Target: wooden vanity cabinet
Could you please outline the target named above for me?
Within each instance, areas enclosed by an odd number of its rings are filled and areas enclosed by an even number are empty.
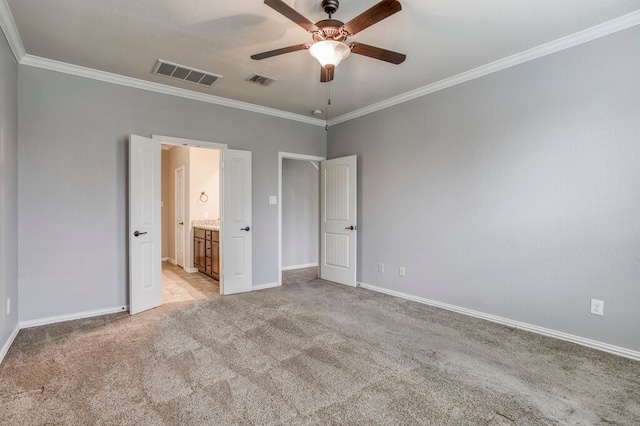
[[[205,271],[205,229],[194,228],[193,254],[194,262],[194,267],[201,271]]]
[[[194,227],[193,254],[194,252],[194,266],[201,272],[219,281],[219,230],[211,230],[202,228]]]

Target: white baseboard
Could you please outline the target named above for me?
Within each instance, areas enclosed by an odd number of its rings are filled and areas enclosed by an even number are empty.
[[[116,307],[108,308],[63,315],[43,318],[39,319],[24,321],[20,322],[19,325],[20,329],[29,328],[44,325],[79,319],[115,313],[122,312],[127,312],[129,308],[128,306],[118,306]]]
[[[281,270],[284,271],[299,269],[314,267],[318,267],[318,263],[308,263],[310,264],[305,264],[289,266],[283,266]]]
[[[474,317],[543,335],[556,338],[617,355],[636,360],[640,360],[640,352],[585,338],[550,329],[497,316],[424,298],[392,290],[377,286],[359,282],[358,285],[362,288],[394,296],[432,306]]]
[[[0,351],[0,364],[1,364],[10,347],[17,336],[20,330],[20,325],[18,324],[17,323],[14,329],[8,339],[5,343]]]
[[[274,282],[272,283],[268,283],[256,285],[253,285],[252,290],[253,288],[253,291],[257,290],[261,290],[271,288],[280,286],[278,282]]]
[[[183,268],[186,272],[190,273],[194,273],[199,272],[197,268],[191,267],[185,267]]]

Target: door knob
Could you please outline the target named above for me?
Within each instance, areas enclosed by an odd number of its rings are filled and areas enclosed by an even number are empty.
[[[143,232],[135,231],[134,234],[135,237],[137,237],[144,234],[147,234],[147,232]]]
[[[184,222],[179,222],[179,225],[184,225]]]
[[[250,227],[248,226],[245,227],[240,229],[240,230],[245,231],[249,231],[250,229]]]
[[[353,226],[349,226],[344,229],[348,230],[356,230],[357,228],[358,227],[351,225]]]

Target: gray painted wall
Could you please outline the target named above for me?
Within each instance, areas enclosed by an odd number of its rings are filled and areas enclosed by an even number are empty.
[[[19,301],[18,278],[18,149],[18,66],[14,56],[2,32],[0,30],[0,352],[5,345],[18,324]],[[7,316],[7,301],[11,298],[11,311]]]
[[[640,350],[640,102],[640,26],[332,127],[328,139],[328,158],[358,154],[359,262],[358,279],[362,282],[631,349]],[[604,317],[589,314],[590,298],[604,299]],[[377,273],[377,262],[385,262],[385,273]],[[398,266],[406,266],[406,277],[398,276]]]
[[[288,267],[318,263],[319,205],[319,172],[309,161],[289,159],[283,159],[282,172],[282,267]]]
[[[24,321],[119,306],[127,303],[127,170],[128,134],[133,133],[149,137],[154,134],[225,143],[231,148],[253,151],[253,263],[254,285],[277,282],[277,206],[268,204],[268,196],[277,194],[279,151],[326,156],[326,135],[323,128],[268,116],[110,84],[20,65],[19,94],[19,193],[19,227],[20,320]]]

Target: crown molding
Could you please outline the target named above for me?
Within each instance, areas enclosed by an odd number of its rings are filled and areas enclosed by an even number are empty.
[[[476,68],[405,93],[368,106],[342,115],[329,120],[329,126],[341,123],[402,103],[491,74],[509,68],[597,39],[629,28],[640,24],[640,10],[623,16],[570,35]]]
[[[6,0],[0,0],[0,25],[5,35],[9,45],[17,61],[20,62],[24,57],[26,53],[13,18]]]
[[[6,37],[12,51],[19,64],[58,72],[125,86],[184,98],[257,113],[319,126],[325,126],[325,121],[315,118],[239,101],[151,82],[97,70],[26,54],[25,50],[6,0],[0,0],[0,25]]]
[[[0,0],[0,26],[4,32],[15,57],[20,64],[78,76],[125,86],[248,111],[319,126],[325,126],[324,120],[248,103],[174,87],[56,61],[26,54],[25,50],[6,0]],[[388,99],[344,114],[329,120],[329,125],[335,125],[460,84],[558,52],[635,26],[640,24],[640,10],[556,40],[490,63]]]
[[[257,113],[319,126],[324,126],[326,122],[318,119],[271,108],[188,90],[165,85],[84,67],[26,54],[20,62],[21,65],[29,66],[91,79],[139,89],[203,102]]]

